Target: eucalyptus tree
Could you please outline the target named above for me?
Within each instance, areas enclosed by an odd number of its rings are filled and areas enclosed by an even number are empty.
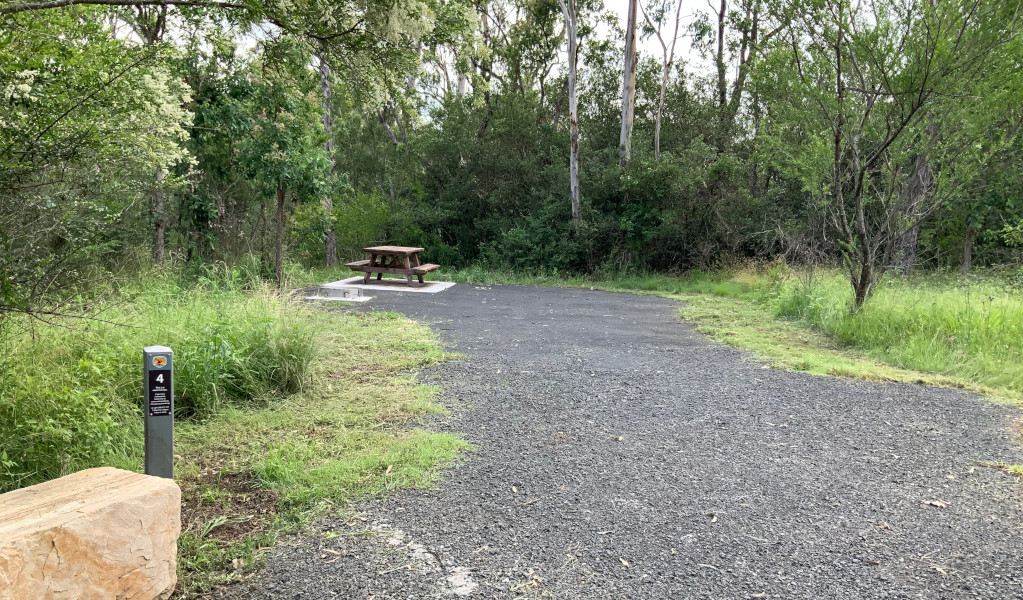
[[[679,0],[654,0],[649,7],[641,5],[645,23],[643,31],[645,36],[652,35],[656,37],[662,51],[662,70],[657,107],[655,111],[654,136],[655,159],[660,160],[661,156],[661,132],[666,93],[672,68],[674,63],[676,45],[679,38],[679,30],[683,3]],[[670,14],[674,8],[673,22]]]
[[[695,47],[702,53],[712,59],[714,66],[713,84],[715,101],[718,109],[717,122],[718,131],[713,142],[720,153],[728,151],[736,134],[735,127],[737,117],[749,90],[748,80],[758,59],[772,39],[787,28],[791,3],[781,0],[738,0],[731,4],[726,0],[720,0],[716,3],[708,1],[713,17],[705,13],[698,14],[690,27]]]
[[[638,65],[637,40],[636,32],[639,0],[628,0],[627,15],[627,21],[625,33],[625,48],[623,64],[622,107],[621,125],[619,143],[619,164],[624,165],[631,159],[631,141],[634,122],[636,94],[636,72]]]
[[[566,25],[566,36],[568,40],[568,106],[570,145],[570,193],[573,219],[577,221],[581,219],[581,204],[579,184],[579,132],[576,88],[578,61],[578,34],[579,16],[576,0],[558,0],[564,16]]]
[[[168,26],[168,5],[158,6],[134,6],[121,12],[120,16],[130,25],[146,46],[153,46],[162,42]],[[153,224],[153,232],[152,255],[154,263],[159,264],[164,261],[165,251],[166,225],[166,197],[164,165],[157,164],[154,168],[154,182],[150,214]]]

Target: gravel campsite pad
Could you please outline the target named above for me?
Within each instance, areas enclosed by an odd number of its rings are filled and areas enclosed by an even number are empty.
[[[733,349],[711,342],[678,318],[678,303],[658,298],[572,289],[459,285],[438,295],[383,293],[359,310],[395,310],[428,322],[466,358],[427,370],[420,379],[440,386],[453,414],[426,423],[427,427],[462,433],[477,449],[443,475],[436,490],[405,492],[357,507],[362,515],[348,522],[327,519],[271,553],[264,572],[221,593],[229,598],[383,600],[437,598],[693,599],[790,598],[835,599],[900,598],[1023,598],[1023,482],[980,461],[1023,463],[1023,453],[1010,434],[1020,411],[952,390],[827,378],[770,369]]]

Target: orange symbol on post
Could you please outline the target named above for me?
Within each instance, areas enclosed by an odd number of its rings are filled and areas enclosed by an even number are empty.
[[[152,361],[154,367],[162,367],[166,366],[167,362],[167,358],[163,356],[155,356]]]

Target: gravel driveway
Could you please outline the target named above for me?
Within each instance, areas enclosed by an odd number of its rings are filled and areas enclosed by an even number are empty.
[[[362,505],[363,518],[347,523],[327,520],[271,553],[265,572],[221,594],[230,598],[374,600],[440,598],[684,599],[799,598],[826,599],[922,598],[1023,598],[1023,485],[1011,475],[976,461],[1023,463],[1023,454],[1009,434],[1019,411],[951,390],[835,379],[768,369],[733,349],[711,342],[678,318],[678,304],[658,298],[570,289],[459,285],[438,295],[383,293],[361,310],[396,310],[428,322],[466,358],[428,370],[421,378],[444,387],[443,400],[453,408],[452,416],[429,423],[429,427],[460,432],[479,448],[444,476],[438,490],[401,493],[387,501]]]

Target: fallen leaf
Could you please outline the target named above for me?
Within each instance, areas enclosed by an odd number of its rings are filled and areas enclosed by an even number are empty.
[[[713,523],[717,522],[718,519],[716,513],[706,513],[705,516],[711,517],[711,521],[709,522]]]
[[[517,493],[517,488],[514,486],[512,486],[512,489],[513,493]]]
[[[753,598],[761,598],[766,596],[766,592],[758,592],[760,593],[753,594],[752,597]]]
[[[393,465],[388,465],[388,466],[385,472],[385,475],[387,475],[391,473],[393,468]]]
[[[625,559],[621,558],[620,557],[620,561],[625,567],[629,568],[630,566],[630,565]]]

